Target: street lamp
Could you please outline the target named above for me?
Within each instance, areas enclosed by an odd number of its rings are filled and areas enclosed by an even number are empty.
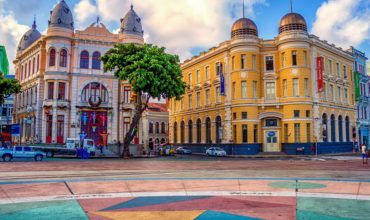
[[[314,136],[315,151],[316,157],[318,156],[318,140],[320,137],[320,131],[316,133],[319,134]],[[320,119],[321,118],[315,117],[314,119],[316,123],[317,124]]]

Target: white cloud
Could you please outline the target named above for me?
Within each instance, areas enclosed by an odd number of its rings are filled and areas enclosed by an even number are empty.
[[[229,38],[231,26],[233,21],[230,10],[234,8],[241,11],[236,14],[242,15],[241,1],[229,0],[219,0],[216,4],[214,0],[185,0],[181,1],[167,0],[148,0],[144,1],[134,1],[134,9],[142,19],[144,31],[144,38],[146,42],[164,46],[172,53],[178,54],[182,60],[192,57],[191,49],[196,47],[205,48],[216,46],[223,41]],[[97,10],[102,18],[103,22],[110,22],[112,21],[119,22],[130,8],[131,1],[113,0],[97,0],[96,3]],[[257,4],[267,4],[265,0],[246,0],[246,14],[250,17],[254,17],[253,7]]]
[[[76,26],[77,29],[81,28],[85,29],[87,26],[88,25],[95,21],[97,14],[97,10],[96,6],[92,4],[90,0],[82,0],[77,4],[75,5],[74,9],[74,13],[76,17],[77,27]]]
[[[11,73],[15,73],[14,66],[12,62],[15,58],[18,44],[21,38],[26,31],[30,29],[28,26],[19,24],[13,15],[14,14],[3,15],[5,14],[0,13],[0,45],[4,45],[5,46],[8,57],[9,63],[9,72]]]
[[[366,40],[370,38],[370,10],[360,10],[359,7],[363,1],[359,0],[330,0],[323,3],[316,12],[317,19],[313,24],[311,32],[321,38],[344,48],[347,48],[351,46],[357,46]]]

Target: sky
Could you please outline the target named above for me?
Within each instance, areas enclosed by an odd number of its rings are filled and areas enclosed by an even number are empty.
[[[97,20],[98,16],[111,32],[117,32],[120,24],[120,18],[123,18],[133,2],[135,12],[141,17],[144,31],[144,38],[147,43],[151,43],[166,47],[168,52],[179,55],[181,60],[183,61],[224,41],[230,39],[230,30],[233,22],[242,17],[242,0],[65,0],[73,12],[75,26],[76,30],[82,30]],[[370,56],[370,0],[293,0],[293,11],[303,15],[308,25],[308,31],[322,39],[345,49],[353,46]],[[35,15],[38,29],[42,34],[46,33],[50,12],[60,0],[0,0],[0,45],[5,45],[10,62],[14,59],[18,43],[22,36],[31,27]],[[290,11],[290,0],[245,0],[245,15],[257,24],[260,39],[272,39],[278,35],[279,20]],[[14,68],[12,64],[9,72],[14,73]]]

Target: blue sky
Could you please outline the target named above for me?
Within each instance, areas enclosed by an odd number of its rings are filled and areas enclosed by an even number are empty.
[[[230,35],[230,29],[233,22],[242,16],[241,0],[127,0],[65,0],[74,14],[75,26],[79,29],[83,29],[100,17],[102,22],[113,32],[119,27],[119,21],[129,9],[129,5],[133,2],[135,10],[142,19],[145,32],[145,38],[147,42],[167,47],[170,52],[178,54],[183,60],[211,47],[216,46],[223,41],[228,39]],[[302,14],[307,22],[309,32],[317,35],[322,39],[346,49],[352,44],[369,55],[370,53],[370,0],[293,0],[293,11]],[[16,45],[23,34],[32,24],[35,14],[39,31],[44,33],[47,27],[50,11],[58,0],[0,0],[0,18],[4,24],[0,24],[0,44],[6,45],[10,60],[14,58]],[[277,35],[279,22],[282,16],[290,11],[290,0],[246,0],[246,16],[255,21],[259,30],[259,37],[266,39],[272,39]]]

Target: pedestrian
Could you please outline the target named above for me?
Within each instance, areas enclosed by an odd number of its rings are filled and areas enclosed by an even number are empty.
[[[368,153],[366,149],[366,145],[364,142],[361,148],[362,156],[363,164],[368,164]]]
[[[100,153],[103,154],[103,145],[101,143],[99,147],[100,147]]]

